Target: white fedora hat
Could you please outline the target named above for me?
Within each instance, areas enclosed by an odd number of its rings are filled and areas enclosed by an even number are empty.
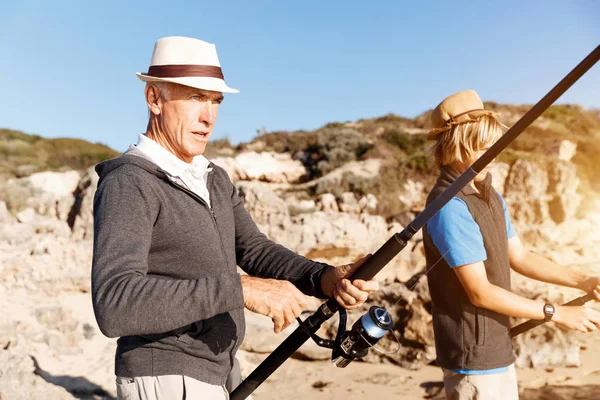
[[[229,93],[239,93],[237,89],[230,88],[225,82],[218,58],[215,45],[201,40],[185,37],[166,37],[158,40],[155,44],[148,73],[135,73],[143,82],[169,82],[206,90]]]

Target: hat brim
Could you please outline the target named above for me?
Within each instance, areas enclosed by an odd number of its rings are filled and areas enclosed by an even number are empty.
[[[215,91],[225,93],[239,93],[239,90],[229,87],[222,79],[209,77],[188,77],[162,78],[151,76],[138,72],[136,74],[139,79],[145,82],[169,82],[191,87],[204,90]]]

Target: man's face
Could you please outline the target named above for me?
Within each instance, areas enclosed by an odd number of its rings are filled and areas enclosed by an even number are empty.
[[[161,97],[161,108],[159,121],[160,129],[163,133],[170,149],[177,157],[186,162],[191,162],[194,156],[203,154],[217,118],[219,106],[223,99],[223,93],[198,89],[180,85],[174,84],[169,86],[168,99]]]

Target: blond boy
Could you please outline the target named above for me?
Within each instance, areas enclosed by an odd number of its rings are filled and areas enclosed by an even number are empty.
[[[424,230],[424,240],[428,271],[427,275],[433,304],[433,321],[438,363],[442,368],[447,399],[498,399],[507,400],[518,399],[518,389],[514,365],[515,358],[509,333],[510,317],[551,320],[568,328],[586,332],[595,331],[600,325],[600,313],[585,307],[563,307],[525,298],[510,292],[510,268],[532,279],[592,292],[600,301],[600,277],[590,277],[580,272],[563,267],[525,249],[511,223],[506,204],[501,195],[491,186],[491,177],[487,168],[482,171],[429,221]],[[503,133],[503,126],[493,112],[486,110],[478,94],[471,89],[453,94],[440,103],[432,113],[431,118],[434,127],[429,136],[434,140],[433,155],[440,172],[439,177],[427,200],[429,204],[490,147]]]

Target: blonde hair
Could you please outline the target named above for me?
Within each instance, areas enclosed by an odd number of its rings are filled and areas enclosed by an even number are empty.
[[[478,151],[489,148],[492,145],[503,135],[505,126],[492,116],[483,115],[476,121],[468,122],[456,125],[449,130],[439,134],[436,138],[436,141],[431,150],[434,158],[435,163],[438,167],[456,162],[466,162],[473,159]]]

